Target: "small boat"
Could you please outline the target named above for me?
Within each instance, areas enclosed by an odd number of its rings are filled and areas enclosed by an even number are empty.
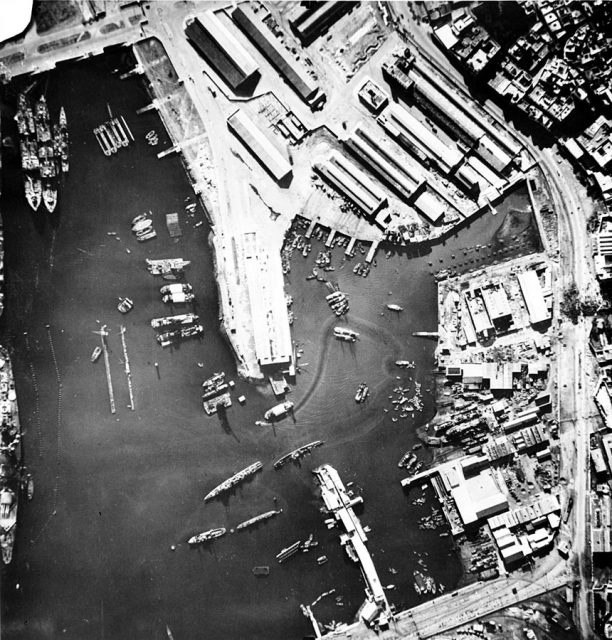
[[[327,556],[323,555],[317,558],[317,564],[321,565],[326,563],[328,560]]]
[[[132,300],[126,297],[122,299],[120,296],[117,308],[122,314],[128,313],[132,309],[134,304]]]
[[[369,394],[369,389],[366,383],[360,383],[359,387],[355,396],[355,400],[357,403],[361,403],[365,401]]]
[[[143,218],[132,224],[132,231],[137,234],[146,232],[148,230],[152,228],[153,222],[150,218]]]
[[[292,411],[293,407],[293,402],[289,401],[286,401],[273,407],[264,413],[264,417],[266,421],[272,421],[279,420],[283,418]]]
[[[173,634],[172,633],[168,625],[166,623],[166,631],[168,639],[169,640],[174,640]]]
[[[91,363],[95,363],[101,354],[102,350],[100,346],[96,346],[93,351],[91,355]]]
[[[395,304],[387,304],[387,309],[397,312],[401,312],[405,309],[399,305]]]
[[[31,475],[32,474],[28,474],[26,483],[27,489],[27,496],[28,500],[32,500],[34,493],[34,481]]]
[[[143,242],[147,240],[155,238],[157,235],[155,230],[151,228],[147,231],[143,233],[137,233],[137,239],[139,242]]]
[[[350,329],[342,327],[334,327],[334,336],[339,339],[345,341],[350,342],[354,342],[359,338],[359,333]]]
[[[402,368],[411,368],[409,369],[415,368],[415,363],[412,361],[402,360],[398,360],[394,362],[396,366]]]
[[[188,544],[192,545],[201,544],[213,540],[222,536],[226,534],[227,530],[222,527],[218,528],[214,528],[207,531],[203,532],[188,539]]]
[[[269,566],[257,566],[253,567],[252,572],[255,576],[268,576],[270,572],[270,570]]]

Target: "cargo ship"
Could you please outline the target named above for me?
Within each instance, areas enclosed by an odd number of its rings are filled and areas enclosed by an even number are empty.
[[[147,270],[153,275],[164,275],[183,272],[186,267],[190,265],[190,261],[179,258],[173,258],[169,259],[146,259]]]
[[[241,523],[237,525],[236,529],[237,531],[246,529],[256,525],[277,515],[283,512],[282,508],[277,510],[271,510],[264,513],[260,514]]]
[[[349,342],[354,342],[359,338],[359,333],[350,329],[342,327],[334,327],[334,336],[339,339]]]
[[[6,351],[0,347],[0,405],[3,417],[0,429],[0,547],[3,563],[8,564],[12,561],[18,514],[19,491],[22,483],[21,453],[21,434],[16,395],[11,363]]]
[[[257,472],[262,469],[263,465],[260,461],[257,461],[232,476],[220,484],[208,493],[204,498],[204,502],[211,500],[223,493],[229,490]]]
[[[290,401],[286,401],[273,407],[267,411],[264,415],[265,421],[274,421],[279,420],[283,418],[292,411],[294,404]]]
[[[151,326],[155,329],[180,325],[196,324],[199,320],[199,316],[192,313],[188,313],[184,314],[151,319]]]
[[[188,539],[188,544],[193,545],[201,544],[218,538],[226,534],[227,530],[221,527],[219,528],[214,528],[206,531],[194,536]]]

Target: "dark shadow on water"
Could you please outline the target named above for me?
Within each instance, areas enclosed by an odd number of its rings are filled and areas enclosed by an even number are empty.
[[[217,414],[221,425],[223,430],[226,434],[231,435],[238,443],[240,440],[233,431],[231,426],[227,415],[227,411],[226,407],[222,405],[217,405]]]

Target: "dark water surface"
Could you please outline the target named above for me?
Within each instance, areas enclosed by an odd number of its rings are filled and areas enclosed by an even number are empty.
[[[333,277],[351,297],[347,324],[362,334],[355,346],[333,340],[335,321],[325,302],[323,284],[305,281],[319,246],[307,260],[296,254],[287,287],[295,299],[294,337],[304,348],[302,372],[293,395],[297,421],[285,420],[273,429],[253,425],[274,401],[270,394],[237,381],[231,352],[217,329],[218,308],[206,222],[195,229],[204,212],[189,220],[183,212],[184,198],[193,194],[177,158],[155,158],[169,144],[156,113],[134,114],[149,99],[139,80],[122,81],[109,72],[118,60],[107,58],[69,65],[40,79],[32,94],[45,90],[53,117],[65,105],[72,139],[71,169],[62,186],[56,214],[32,213],[23,199],[17,158],[6,151],[2,210],[5,224],[6,308],[1,323],[3,342],[12,348],[20,411],[25,432],[25,461],[37,481],[34,501],[22,504],[14,562],[3,574],[3,639],[163,639],[168,623],[176,640],[202,638],[212,640],[300,638],[311,630],[298,607],[334,587],[344,606],[327,597],[313,609],[321,622],[350,621],[364,599],[360,569],[345,558],[336,531],[327,531],[310,470],[323,462],[335,466],[345,482],[353,481],[364,491],[363,523],[372,526],[369,546],[383,583],[397,585],[388,597],[399,609],[422,601],[411,586],[420,553],[432,574],[450,590],[462,576],[450,539],[418,528],[417,519],[430,512],[430,503],[414,506],[401,489],[397,461],[416,441],[414,429],[434,414],[433,399],[424,392],[424,413],[394,423],[382,410],[400,374],[407,385],[412,375],[430,389],[435,342],[411,337],[412,330],[436,330],[436,290],[431,270],[475,258],[468,268],[500,258],[513,241],[522,253],[538,247],[524,192],[514,194],[496,216],[487,215],[423,256],[395,255],[387,261],[381,251],[368,279],[357,278],[349,265],[339,270],[343,250],[335,249]],[[164,283],[145,272],[144,257],[180,257],[194,261],[188,273],[207,334],[172,351],[159,348],[148,320],[167,312],[156,289]],[[247,406],[233,405],[224,424],[203,414],[199,398],[202,379],[220,369],[236,379],[236,394],[246,394]],[[102,156],[91,129],[107,119],[107,105],[127,119],[138,142],[110,159]],[[185,542],[190,535],[215,526],[230,527],[277,504],[284,513],[254,530],[228,535],[202,551],[189,549]],[[202,496],[225,477],[258,459],[265,463],[264,470],[223,500],[203,505]],[[110,414],[103,361],[92,364],[89,357],[99,338],[93,332],[107,323],[117,414]],[[318,437],[327,443],[297,465],[274,471],[271,463],[286,451]],[[130,234],[130,219],[150,208],[159,237],[140,246]],[[280,549],[313,533],[320,546],[279,566],[274,558]],[[125,323],[137,411],[130,412],[119,331]],[[184,235],[176,244],[166,233],[164,213],[179,211]],[[372,397],[366,405],[356,405],[353,394],[361,380],[369,382]],[[115,309],[119,294],[133,298],[135,309],[124,317]],[[416,370],[399,372],[392,363],[397,358],[416,360]],[[268,564],[272,570],[267,580],[253,577],[251,567]],[[154,128],[162,140],[155,149],[144,143],[144,134]],[[406,307],[400,315],[384,310],[390,300]],[[460,252],[477,244],[493,244],[484,252]],[[314,560],[323,553],[331,560],[321,567]],[[61,393],[52,356],[51,343],[56,353]]]

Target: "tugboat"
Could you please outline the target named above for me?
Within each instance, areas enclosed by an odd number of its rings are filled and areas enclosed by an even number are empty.
[[[195,545],[204,543],[220,537],[226,534],[227,530],[221,527],[211,529],[189,538],[187,542],[191,545]]]
[[[358,403],[363,403],[367,398],[369,394],[369,388],[365,382],[360,384],[355,397],[355,401]]]

